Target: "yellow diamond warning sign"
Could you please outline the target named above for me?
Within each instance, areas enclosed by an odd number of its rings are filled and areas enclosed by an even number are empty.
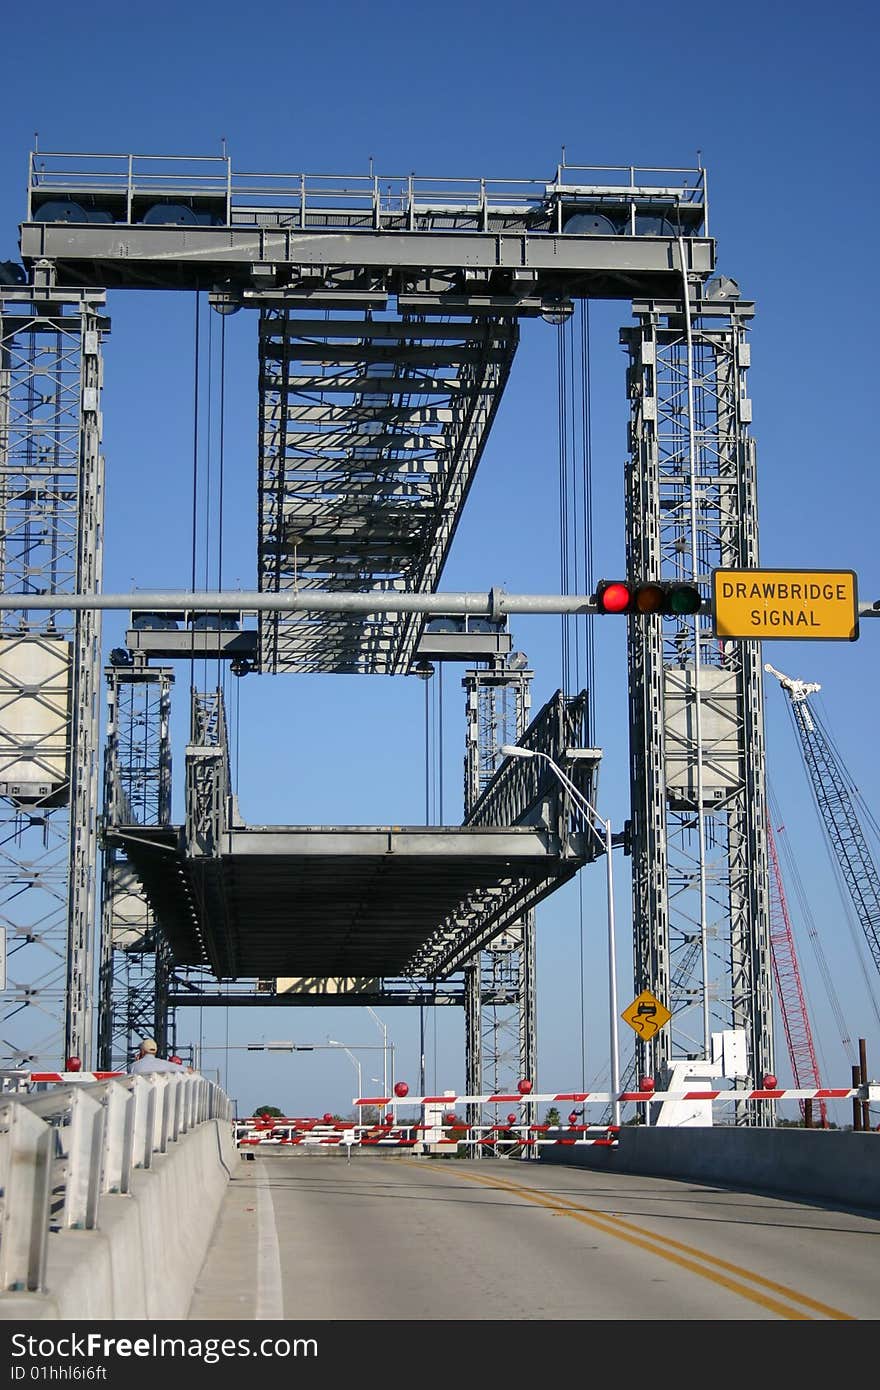
[[[717,569],[712,574],[714,629],[718,638],[855,640],[858,636],[857,576],[850,570],[825,571],[753,569],[731,570]]]
[[[647,1041],[672,1018],[671,1012],[648,990],[644,990],[628,1007],[620,1016],[636,1032],[642,1041]]]

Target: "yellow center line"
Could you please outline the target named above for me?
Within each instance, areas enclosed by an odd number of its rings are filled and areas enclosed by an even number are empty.
[[[701,1276],[789,1320],[808,1320],[811,1314],[788,1306],[716,1271],[725,1270],[802,1305],[832,1320],[856,1320],[853,1316],[753,1272],[676,1240],[658,1236],[620,1217],[614,1217],[576,1203],[544,1195],[507,1179],[457,1170],[454,1176],[485,1186],[507,1191],[537,1205],[570,1217],[580,1223],[633,1245]]]

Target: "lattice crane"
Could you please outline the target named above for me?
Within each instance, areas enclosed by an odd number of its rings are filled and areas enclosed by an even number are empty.
[[[808,697],[821,689],[819,684],[806,682],[783,675],[767,662],[764,669],[774,675],[789,696],[792,714],[822,824],[848,890],[875,966],[880,972],[880,874],[870,852],[856,809],[851,791],[854,785],[843,762],[818,717],[808,704]]]
[[[771,955],[780,1009],[795,1087],[805,1089],[822,1087],[787,904],[772,827],[768,826],[768,847],[771,867],[770,918]],[[827,1128],[827,1110],[824,1100],[819,1100],[820,1125]],[[800,1107],[803,1115],[806,1106],[801,1102]]]

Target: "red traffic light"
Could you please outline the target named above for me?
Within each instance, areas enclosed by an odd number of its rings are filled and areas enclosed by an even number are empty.
[[[408,1094],[409,1088],[407,1083],[403,1081],[398,1081],[394,1086],[394,1094],[399,1098],[405,1098]]]
[[[597,586],[596,596],[598,611],[602,613],[629,613],[632,600],[632,589],[625,581],[606,581],[602,580]]]
[[[66,1058],[65,1065],[65,1070],[69,1072],[77,1072],[81,1070],[82,1064],[81,1058],[77,1056],[70,1056]]]
[[[517,1120],[517,1116],[515,1112],[512,1112],[507,1115],[508,1123],[511,1125],[515,1124]]]
[[[655,1082],[653,1077],[649,1075],[642,1075],[639,1080],[639,1090],[642,1092],[652,1092],[655,1088]]]
[[[522,1095],[528,1095],[532,1090],[532,1081],[526,1078],[519,1079],[517,1086],[518,1092]]]
[[[656,581],[634,582],[623,580],[602,580],[597,584],[595,597],[597,612],[601,614],[659,614],[663,616],[681,616],[699,612],[702,604],[702,596],[699,589],[695,584],[677,581]]]
[[[772,1074],[765,1074],[762,1079],[762,1089],[767,1090],[773,1090],[777,1089],[777,1077]]]

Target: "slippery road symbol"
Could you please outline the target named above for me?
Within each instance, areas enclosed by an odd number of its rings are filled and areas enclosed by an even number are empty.
[[[639,1036],[642,1041],[647,1041],[667,1023],[672,1016],[670,1011],[648,990],[644,990],[627,1008],[620,1016]]]

